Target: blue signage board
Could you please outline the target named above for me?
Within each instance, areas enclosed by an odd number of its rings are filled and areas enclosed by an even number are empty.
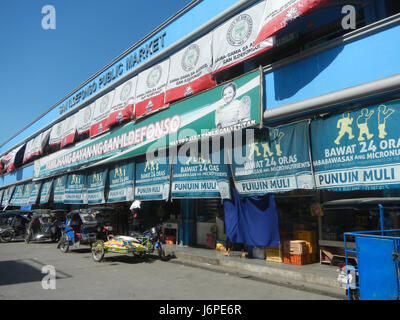
[[[230,199],[229,174],[229,168],[226,160],[224,162],[224,150],[222,150],[202,155],[192,156],[182,155],[178,156],[173,166],[172,187],[171,186],[172,198],[215,198]]]
[[[241,196],[248,196],[263,195],[269,193],[284,192],[299,189],[310,189],[314,188],[309,149],[309,124],[307,120],[302,122],[271,128],[255,129],[254,134],[254,140],[240,146],[233,148],[232,160],[232,164],[235,186]]]
[[[65,191],[65,195],[64,202],[66,204],[87,204],[87,183],[86,174],[82,173],[72,174],[68,175]]]
[[[345,191],[350,190],[387,189],[400,187],[400,132],[398,128],[400,121],[400,100],[361,108],[354,111],[348,111],[325,118],[321,118],[312,122],[311,127],[313,164],[314,168],[316,187],[320,189],[328,189]]]
[[[105,186],[108,172],[108,168],[100,167],[101,168],[96,168],[89,171],[87,177],[87,204],[98,204],[105,203]]]
[[[134,201],[134,170],[135,166],[133,162],[124,162],[110,165],[108,175],[108,191],[107,202],[109,203],[129,201]]]
[[[135,177],[135,200],[168,200],[170,192],[170,180],[171,166],[169,161],[169,157],[165,157],[149,161],[143,159],[136,162]]]

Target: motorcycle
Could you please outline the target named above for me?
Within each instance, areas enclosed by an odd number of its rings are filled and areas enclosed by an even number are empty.
[[[3,242],[10,242],[16,239],[24,239],[26,227],[30,220],[29,216],[29,212],[25,212],[17,210],[4,211],[0,216],[0,240]]]
[[[103,260],[106,253],[110,253],[127,254],[131,253],[135,256],[141,256],[148,255],[156,251],[161,260],[165,261],[166,259],[165,251],[162,245],[162,238],[161,225],[157,225],[142,233],[136,232],[134,236],[117,236],[110,240],[105,242],[101,240],[96,241],[92,246],[92,257],[95,262],[100,262]]]
[[[55,210],[39,209],[34,211],[34,213],[30,222],[27,227],[25,237],[25,242],[29,243],[32,241],[41,241],[50,240],[58,242],[61,236],[61,232],[62,222],[65,218],[66,210]]]

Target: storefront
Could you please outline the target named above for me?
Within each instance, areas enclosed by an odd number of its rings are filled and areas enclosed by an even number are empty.
[[[102,76],[90,80],[90,89],[81,88],[87,95],[76,105],[69,104],[71,96],[57,108],[61,114],[42,126],[35,136],[27,136],[21,145],[13,144],[2,158],[3,185],[0,189],[2,207],[60,208],[69,210],[90,206],[111,206],[116,209],[115,230],[120,234],[129,234],[132,216],[129,208],[134,200],[141,201],[140,222],[144,228],[162,222],[167,240],[176,244],[214,248],[229,235],[253,247],[276,247],[276,240],[307,240],[307,263],[325,260],[322,250],[341,255],[344,231],[377,229],[379,222],[374,212],[353,212],[324,209],[323,204],[331,200],[365,197],[385,197],[396,195],[400,188],[399,158],[400,136],[396,129],[397,114],[400,110],[397,47],[393,41],[400,33],[400,16],[388,16],[383,22],[367,16],[368,11],[360,7],[357,18],[362,27],[354,31],[343,31],[337,26],[342,17],[339,5],[325,6],[327,1],[314,1],[292,25],[280,15],[272,18],[268,1],[233,1],[228,8],[214,8],[215,18],[196,32],[172,44],[168,32],[179,19],[158,30],[151,44],[161,50],[142,65],[136,67],[139,45],[109,69],[122,70],[117,82],[105,84]],[[269,219],[276,215],[278,224],[260,231],[258,227],[269,220],[252,220],[252,212],[246,211],[246,225],[233,235],[231,225],[227,225],[226,206],[237,194],[248,208],[264,197],[270,204]],[[200,4],[195,1],[182,15],[186,18],[193,15]],[[280,250],[270,261],[283,261],[283,247],[264,251]],[[94,93],[95,83],[102,83],[103,89]],[[200,6],[213,6],[212,1],[203,1]],[[394,50],[369,50],[370,46]],[[399,222],[394,211],[392,226]],[[119,68],[123,60],[128,68]],[[261,236],[249,239],[253,232]]]

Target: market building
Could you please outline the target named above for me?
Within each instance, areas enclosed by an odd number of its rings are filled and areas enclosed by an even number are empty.
[[[1,146],[0,200],[2,208],[24,207],[73,209],[102,204],[117,208],[115,219],[117,232],[126,234],[130,205],[135,200],[142,201],[143,223],[152,224],[163,218],[165,232],[176,244],[213,247],[229,233],[233,242],[242,242],[255,247],[275,247],[283,240],[308,240],[308,262],[326,261],[322,252],[342,253],[344,231],[374,230],[380,227],[378,215],[371,211],[323,210],[321,204],[331,200],[370,197],[394,197],[400,194],[400,132],[397,127],[400,110],[400,64],[396,39],[400,36],[400,4],[395,0],[359,1],[320,0],[316,1],[195,0],[174,16],[114,60]],[[243,207],[227,220],[226,213],[243,201]],[[397,212],[391,212],[391,227],[398,227]],[[270,249],[271,257],[282,262],[282,256],[275,256]]]

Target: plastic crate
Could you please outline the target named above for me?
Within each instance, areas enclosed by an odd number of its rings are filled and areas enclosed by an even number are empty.
[[[265,253],[266,255],[266,261],[271,262],[281,263],[283,262],[283,258],[282,245],[275,247],[266,247]]]
[[[293,237],[300,240],[304,240],[309,242],[312,243],[316,243],[316,233],[315,231],[305,230],[294,230],[293,233]]]
[[[285,254],[284,253],[283,258],[284,263],[288,264],[301,265],[307,265],[309,260],[308,255],[301,255],[289,254]]]

